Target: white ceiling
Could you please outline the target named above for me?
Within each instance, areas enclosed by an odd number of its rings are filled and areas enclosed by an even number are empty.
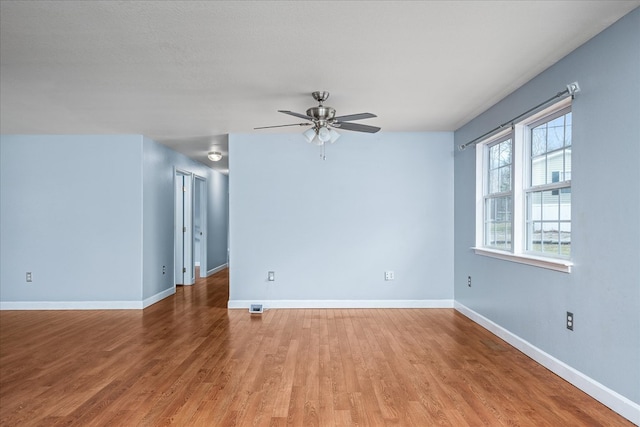
[[[221,171],[227,168],[226,158],[216,166],[205,158],[208,151],[217,148],[227,154],[227,133],[258,132],[302,132],[300,127],[255,131],[256,126],[296,123],[301,120],[276,112],[281,108],[302,113],[315,103],[309,93],[315,90],[331,91],[330,105],[341,115],[371,111],[379,117],[359,122],[382,127],[383,131],[454,131],[639,5],[639,1],[223,1],[1,1],[0,8],[0,131],[5,134],[142,134]]]

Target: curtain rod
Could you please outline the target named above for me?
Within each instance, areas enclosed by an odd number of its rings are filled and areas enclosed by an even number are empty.
[[[469,146],[477,144],[481,140],[497,131],[502,130],[506,125],[512,126],[515,121],[523,117],[556,99],[568,95],[574,97],[576,93],[580,92],[580,88],[578,82],[574,82],[567,85],[565,90],[559,92],[550,98],[546,100],[515,117],[500,125],[480,136],[464,144],[459,145],[458,148],[461,152]]]

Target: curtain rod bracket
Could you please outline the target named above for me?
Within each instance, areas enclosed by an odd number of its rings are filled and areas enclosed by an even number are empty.
[[[574,82],[567,85],[567,91],[573,98],[575,94],[580,92],[580,88],[578,82]]]

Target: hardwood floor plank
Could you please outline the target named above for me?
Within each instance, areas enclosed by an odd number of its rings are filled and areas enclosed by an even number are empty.
[[[334,395],[333,384],[331,374],[331,367],[329,350],[329,346],[324,337],[325,333],[329,334],[325,328],[321,332],[320,342],[326,342],[319,346],[319,356],[318,377],[319,385],[318,392],[319,400],[318,407],[318,413],[319,425],[327,426],[332,424],[336,417],[334,410]]]
[[[294,385],[292,389],[291,398],[290,397],[288,416],[288,424],[295,426],[302,426],[304,421],[304,391],[302,387]]]
[[[287,353],[284,364],[282,367],[282,374],[281,379],[275,394],[276,396],[272,416],[277,418],[282,417],[286,417],[288,413],[288,409],[294,381],[295,368],[298,352],[298,340],[292,340],[291,343],[287,349]]]
[[[251,315],[244,310],[227,310],[228,274],[225,270],[188,287],[178,287],[176,294],[140,311],[0,311],[0,425],[5,426],[258,426],[434,426],[561,426],[585,425],[630,426],[629,422],[558,377],[494,335],[451,309],[352,309],[268,310],[260,315]]]

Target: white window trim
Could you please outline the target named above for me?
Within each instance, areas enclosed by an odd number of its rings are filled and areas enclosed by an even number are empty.
[[[487,147],[493,143],[504,138],[512,132],[512,128],[508,128],[494,135],[489,139],[484,142],[479,143],[475,145],[476,153],[476,174],[482,174],[481,178],[476,177],[476,246],[484,246],[484,205],[485,195],[484,190],[488,184],[488,174],[485,174],[484,165],[487,160],[488,152]],[[512,175],[514,162],[512,152]],[[513,202],[513,186],[511,192]]]
[[[502,249],[495,247],[485,246],[484,235],[486,223],[485,211],[487,199],[495,198],[499,198],[507,196],[511,197],[511,216],[512,214],[511,227],[512,241],[511,245],[513,249],[513,231],[514,199],[515,193],[513,183],[513,181],[510,190],[487,194],[488,193],[487,189],[489,185],[489,171],[483,170],[482,202],[480,203],[482,211],[482,243],[483,247],[500,251]],[[514,135],[511,128],[508,128],[493,137],[485,143],[482,155],[483,157],[483,164],[488,164],[490,155],[489,151],[492,147],[505,141],[511,139],[512,150],[514,145]],[[512,151],[511,160],[511,176],[513,179],[514,167],[514,153]]]
[[[567,273],[571,273],[573,262],[569,260],[543,257],[536,256],[525,253],[514,253],[487,248],[473,247],[475,254],[495,258],[518,263],[539,267]]]
[[[524,243],[524,221],[515,219],[524,218],[524,199],[526,192],[533,190],[523,185],[527,164],[526,158],[527,152],[528,130],[531,125],[555,111],[559,111],[571,105],[571,98],[567,98],[523,120],[512,128],[508,128],[475,145],[476,151],[476,227],[475,246],[471,248],[475,254],[552,270],[571,274],[573,263],[570,259],[540,256],[525,252]],[[505,251],[484,246],[484,191],[487,180],[484,167],[485,165],[486,147],[509,134],[513,132],[512,159],[512,175],[513,179],[512,192],[512,251]],[[516,144],[516,138],[523,138],[524,144]],[[565,181],[557,187],[567,186]],[[544,186],[556,187],[552,184]]]

